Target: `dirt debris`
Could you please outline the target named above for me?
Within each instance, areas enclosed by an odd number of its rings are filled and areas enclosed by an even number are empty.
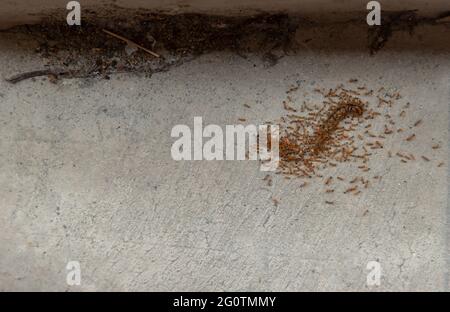
[[[37,70],[48,70],[58,73],[50,75],[54,78],[90,78],[94,77],[108,79],[112,74],[128,72],[141,73],[147,76],[160,72],[164,72],[194,59],[200,55],[215,51],[230,51],[246,59],[252,54],[256,54],[260,57],[264,67],[274,66],[282,57],[306,48],[312,50],[306,43],[317,38],[314,37],[301,41],[301,34],[305,32],[314,32],[313,27],[319,26],[327,30],[335,29],[335,25],[317,24],[305,17],[281,13],[275,14],[262,13],[249,16],[227,16],[196,14],[191,13],[173,15],[139,10],[127,10],[112,6],[111,10],[106,10],[101,13],[83,9],[83,23],[81,27],[70,27],[65,23],[67,11],[63,10],[48,13],[48,17],[39,24],[19,26],[6,31],[28,35],[30,41],[37,41],[36,51],[42,57],[46,68]],[[370,52],[374,53],[383,47],[394,31],[412,31],[418,24],[433,24],[446,14],[433,18],[419,18],[413,10],[405,12],[384,12],[382,27],[368,27],[363,19],[363,25],[350,21],[348,22],[368,29],[368,43],[362,42],[357,45],[363,48],[366,44]],[[370,95],[374,90],[363,90],[360,85],[358,90]],[[356,85],[359,79],[351,78],[349,82]]]
[[[66,19],[57,14],[39,24],[19,26],[9,30],[7,32],[24,34],[37,42],[36,52],[41,56],[47,68],[39,71],[57,72],[56,78],[80,78],[98,77],[108,79],[110,74],[129,72],[142,73],[149,76],[155,73],[164,71],[194,59],[200,55],[214,51],[231,51],[245,58],[248,53],[257,53],[268,66],[272,66],[292,48],[292,40],[298,25],[298,20],[285,14],[263,14],[245,17],[233,17],[192,14],[168,15],[153,13],[126,12],[122,17],[109,18],[87,11],[83,16],[83,25],[79,27],[71,27],[60,21]]]
[[[420,25],[433,25],[437,23],[442,22],[450,15],[449,11],[441,13],[433,17],[420,17],[417,10],[405,10],[407,11],[389,12],[382,12],[382,18],[381,25],[376,27],[370,27],[368,33],[368,45],[371,54],[374,54],[384,47],[395,32],[404,31],[412,35],[416,27]]]

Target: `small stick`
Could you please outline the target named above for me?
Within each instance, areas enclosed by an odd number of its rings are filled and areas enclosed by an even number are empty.
[[[14,84],[20,82],[20,81],[36,77],[43,76],[52,75],[57,76],[61,74],[63,74],[66,72],[60,72],[47,69],[48,70],[39,70],[27,72],[15,75],[9,78],[5,79],[6,81]]]
[[[123,41],[132,46],[134,46],[158,58],[160,57],[160,55],[138,44],[126,38],[109,31],[105,29],[102,29],[103,32]]]

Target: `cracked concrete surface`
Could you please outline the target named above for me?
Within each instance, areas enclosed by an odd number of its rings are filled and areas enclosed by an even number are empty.
[[[119,291],[192,291],[409,290],[448,290],[446,232],[449,80],[450,59],[448,50],[419,49],[411,50],[386,48],[372,57],[365,51],[303,51],[284,57],[274,66],[267,68],[258,57],[243,58],[226,52],[205,55],[170,71],[147,78],[136,75],[113,75],[110,80],[73,79],[51,84],[44,77],[13,85],[0,81],[0,264],[0,290]],[[315,87],[332,87],[351,78],[357,78],[371,87],[397,88],[411,107],[404,121],[410,124],[420,118],[424,120],[410,151],[417,155],[429,155],[431,162],[417,160],[406,165],[394,158],[374,157],[370,164],[372,173],[383,175],[382,181],[357,196],[336,196],[334,206],[325,205],[320,182],[300,190],[300,181],[286,180],[276,174],[270,187],[261,179],[265,176],[254,162],[174,162],[170,155],[171,144],[170,129],[177,124],[192,125],[194,116],[203,116],[205,123],[234,124],[240,116],[255,124],[278,118],[283,111],[281,103],[289,85],[298,80],[303,91]],[[41,61],[8,35],[1,35],[0,62],[2,77],[40,67]],[[71,260],[80,261],[83,281],[80,286],[67,286],[66,281],[66,263]],[[379,260],[382,270],[381,286],[366,286],[367,262]],[[399,137],[390,142],[391,147],[407,147]],[[349,177],[354,173],[343,167],[336,172]],[[441,143],[442,149],[430,150],[433,143]],[[273,206],[272,196],[280,199],[279,207]],[[437,168],[439,161],[446,161],[443,167]]]

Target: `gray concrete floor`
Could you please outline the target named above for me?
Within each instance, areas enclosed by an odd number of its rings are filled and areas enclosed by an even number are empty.
[[[365,51],[306,51],[282,58],[276,66],[266,68],[258,57],[243,58],[229,53],[212,53],[150,78],[125,74],[112,76],[111,80],[81,79],[64,80],[55,85],[42,78],[13,85],[0,80],[0,290],[33,290],[86,291],[105,290],[190,291],[409,290],[448,290],[447,267],[447,158],[450,55],[447,51],[386,49],[372,57]],[[177,124],[192,125],[194,116],[203,116],[205,123],[234,124],[242,117],[255,124],[275,119],[284,113],[281,103],[290,84],[301,79],[302,93],[316,87],[332,87],[354,77],[372,87],[397,88],[403,96],[402,103],[411,102],[411,107],[403,122],[406,126],[421,118],[424,122],[413,144],[407,144],[398,135],[386,144],[392,148],[401,147],[417,155],[429,155],[431,162],[417,160],[406,165],[393,158],[374,156],[370,164],[372,175],[382,175],[383,179],[358,196],[335,196],[335,206],[324,204],[323,184],[317,183],[300,190],[300,181],[286,180],[274,174],[272,187],[267,186],[256,162],[176,162],[171,159],[171,128]],[[0,65],[2,77],[40,67],[41,61],[9,36],[0,37]],[[80,261],[83,281],[80,286],[67,286],[66,281],[66,263],[71,260]],[[379,260],[382,270],[381,286],[366,286],[367,262]],[[354,173],[344,166],[336,169],[338,174],[350,176]],[[444,148],[431,150],[432,143],[440,143]],[[279,207],[274,206],[271,197],[280,198]],[[443,167],[437,168],[439,161],[446,161]]]

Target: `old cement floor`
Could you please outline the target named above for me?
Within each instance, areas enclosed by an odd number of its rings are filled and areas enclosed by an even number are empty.
[[[211,53],[167,72],[148,78],[131,75],[113,75],[110,80],[64,80],[55,85],[42,78],[13,85],[0,80],[0,290],[43,290],[76,291],[114,290],[183,291],[261,290],[286,291],[309,290],[448,290],[447,265],[447,156],[450,55],[448,51],[428,49],[386,49],[371,57],[364,51],[305,51],[282,58],[276,66],[265,68],[259,58],[244,59],[230,53]],[[176,162],[171,159],[171,128],[177,124],[192,125],[194,116],[203,116],[205,123],[235,124],[240,116],[255,124],[278,118],[283,112],[281,102],[289,85],[301,79],[303,88],[331,87],[354,77],[372,87],[397,88],[411,107],[406,119],[409,124],[420,118],[425,120],[410,151],[432,157],[431,162],[417,160],[406,165],[394,158],[374,157],[370,164],[372,173],[383,175],[383,179],[357,197],[336,195],[333,207],[324,203],[323,185],[318,183],[299,190],[299,181],[288,181],[276,176],[271,187],[261,180],[264,176],[255,162]],[[41,67],[40,60],[10,37],[2,35],[0,46],[1,77]],[[381,286],[373,287],[366,285],[367,262],[378,260],[382,269]],[[81,286],[66,285],[66,264],[72,260],[81,263]],[[390,143],[392,147],[407,145],[399,138]],[[349,169],[340,168],[339,175],[353,176]],[[442,143],[443,149],[431,150],[432,143]],[[276,208],[271,197],[281,200]],[[435,165],[445,160],[441,169]]]

